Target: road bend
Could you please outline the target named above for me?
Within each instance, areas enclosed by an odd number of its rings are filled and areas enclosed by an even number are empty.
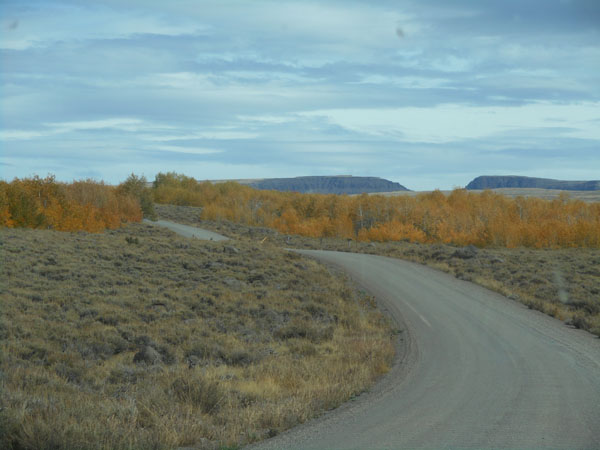
[[[336,410],[253,447],[257,449],[391,449],[414,448],[541,448],[600,449],[600,340],[586,332],[569,328],[561,322],[483,288],[421,265],[380,256],[324,251],[299,251],[304,254],[341,268],[370,293],[403,329],[401,352],[392,371],[369,392]]]
[[[371,255],[312,250],[296,250],[301,253],[343,269],[361,286],[375,296],[380,306],[402,329],[398,342],[398,356],[391,371],[368,392],[335,410],[275,437],[250,447],[256,449],[371,449],[436,448],[600,449],[600,340],[586,332],[570,328],[559,321],[481,287],[424,266],[396,259]],[[196,228],[159,220],[153,224],[167,227],[184,236],[216,240],[227,239],[221,235]]]

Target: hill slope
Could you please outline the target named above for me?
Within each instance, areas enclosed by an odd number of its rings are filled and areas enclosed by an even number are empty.
[[[305,176],[293,178],[275,178],[256,181],[248,183],[252,187],[263,190],[294,191],[304,193],[311,193],[356,194],[378,192],[409,191],[408,189],[398,183],[376,177],[331,176]]]
[[[540,178],[517,176],[479,176],[470,182],[465,189],[472,190],[507,188],[536,188],[547,189],[570,190],[587,191],[600,190],[600,180],[588,181],[568,181]]]
[[[330,409],[363,391],[386,370],[393,355],[392,331],[377,310],[371,298],[314,261],[272,245],[247,239],[221,242],[184,238],[154,225],[134,223],[107,233],[66,233],[50,230],[0,227],[1,252],[0,277],[2,284],[0,324],[0,449],[116,449],[233,448],[272,435]]]

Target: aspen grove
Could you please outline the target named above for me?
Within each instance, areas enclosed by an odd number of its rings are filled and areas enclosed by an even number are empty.
[[[201,182],[177,173],[157,174],[153,187],[154,202],[159,203],[203,207],[202,218],[206,220],[226,220],[249,225],[273,228],[283,233],[315,237],[334,237],[367,241],[406,241],[424,243],[444,243],[458,245],[475,245],[481,247],[528,247],[537,248],[600,247],[600,203],[587,203],[577,200],[570,200],[566,194],[553,201],[520,197],[513,199],[490,191],[471,193],[464,189],[456,189],[446,196],[438,190],[413,196],[306,194],[258,190],[232,182],[219,183]]]
[[[573,247],[600,248],[600,203],[571,200],[566,193],[554,200],[519,197],[513,199],[493,192],[473,193],[463,189],[456,189],[447,195],[438,190],[411,196],[308,194],[258,190],[234,182],[214,183],[197,181],[190,177],[172,172],[158,174],[149,188],[145,179],[132,175],[117,187],[90,180],[59,183],[52,176],[15,179],[11,182],[0,181],[0,225],[11,227],[50,228],[65,232],[81,230],[96,232],[154,216],[153,203],[202,207],[202,220],[225,220],[253,226],[268,227],[283,233],[314,237],[329,237],[358,240],[364,242],[406,241],[422,243],[444,243],[462,246],[495,247],[566,248]]]

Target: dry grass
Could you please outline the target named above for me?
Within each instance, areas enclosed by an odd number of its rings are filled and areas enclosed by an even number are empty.
[[[103,234],[72,233],[19,229],[0,229],[1,274],[0,365],[0,447],[11,449],[115,449],[237,446],[271,436],[337,405],[366,389],[376,378],[388,370],[394,351],[389,325],[364,296],[317,263],[268,243],[261,245],[245,240],[216,243],[180,238],[169,231],[142,224],[135,224]]]
[[[507,249],[501,248],[473,249],[472,253],[450,245],[431,245],[402,242],[374,243],[360,243],[337,239],[300,237],[283,235],[269,229],[244,226],[228,222],[213,223],[200,220],[200,208],[157,205],[157,211],[161,217],[186,223],[198,224],[230,236],[257,241],[267,238],[267,242],[290,248],[310,248],[378,254],[418,262],[447,272],[459,278],[474,282],[564,321],[569,325],[584,329],[600,337],[600,249]]]

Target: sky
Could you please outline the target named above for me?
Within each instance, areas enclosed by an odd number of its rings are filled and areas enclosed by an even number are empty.
[[[62,181],[91,178],[117,184],[133,172],[152,180],[157,173],[173,171],[202,180],[330,175],[376,176],[396,181],[413,190],[450,189],[464,185],[478,175],[517,175],[574,180],[600,179],[600,0],[504,0],[324,1],[80,0],[1,0],[0,9],[0,175],[2,179],[52,174]]]

